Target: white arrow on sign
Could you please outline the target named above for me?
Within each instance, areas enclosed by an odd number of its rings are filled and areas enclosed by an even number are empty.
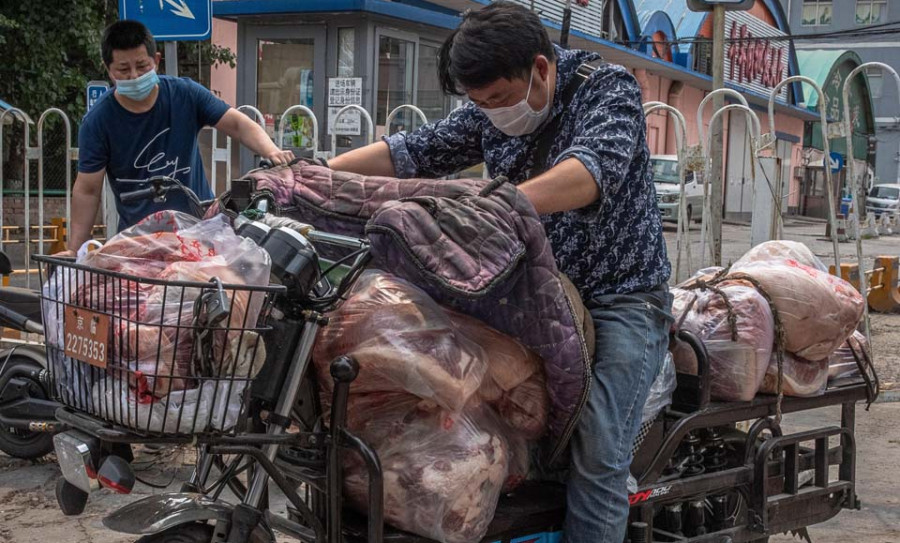
[[[187,5],[184,0],[178,0],[177,2],[174,0],[165,0],[165,2],[174,8],[170,12],[177,16],[191,19],[195,19],[194,15]],[[160,4],[161,10],[163,7],[162,0],[160,0]]]
[[[830,168],[834,171],[835,170],[839,169],[840,165],[840,164],[839,160],[837,160],[831,157],[829,157]]]

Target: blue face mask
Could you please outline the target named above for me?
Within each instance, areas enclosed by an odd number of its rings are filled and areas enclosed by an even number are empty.
[[[121,95],[136,101],[141,101],[148,97],[154,88],[159,82],[159,78],[155,70],[151,70],[135,79],[127,80],[116,80],[116,91]]]

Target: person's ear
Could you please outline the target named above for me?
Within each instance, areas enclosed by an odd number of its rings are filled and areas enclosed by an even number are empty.
[[[161,53],[157,51],[154,55],[153,57],[155,65],[154,67],[155,69],[159,67],[162,58]]]
[[[550,63],[546,56],[542,55],[538,55],[535,59],[535,66],[542,81],[546,81],[548,79],[550,71]]]

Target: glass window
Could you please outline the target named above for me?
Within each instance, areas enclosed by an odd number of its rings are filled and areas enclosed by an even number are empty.
[[[416,104],[423,112],[430,121],[441,119],[449,113],[450,107],[450,98],[442,92],[438,75],[438,53],[439,47],[435,45],[420,44],[419,48],[418,69],[418,84],[416,96]]]
[[[257,97],[258,107],[266,118],[267,132],[274,138],[283,112],[292,105],[303,105],[313,108],[313,77],[314,39],[258,40]],[[303,149],[312,146],[312,122],[307,116],[291,115],[291,119],[286,120],[284,124],[284,137],[281,145],[285,148]]]
[[[414,64],[416,43],[410,41],[381,34],[379,41],[378,72],[376,99],[376,115],[375,122],[379,136],[385,133],[392,133],[410,128],[411,116],[405,113],[396,117],[392,123],[392,127],[385,127],[387,116],[396,107],[405,104],[413,104],[414,78]]]
[[[883,74],[880,68],[876,68],[872,69],[866,69],[866,74],[868,79],[871,97],[874,100],[882,97],[883,81]]]
[[[832,21],[832,0],[804,0],[801,23],[804,26],[819,26],[830,25]]]
[[[887,0],[857,0],[856,13],[856,23],[861,25],[876,24],[886,22]]]
[[[355,28],[338,28],[338,54],[337,77],[353,77],[355,74]]]

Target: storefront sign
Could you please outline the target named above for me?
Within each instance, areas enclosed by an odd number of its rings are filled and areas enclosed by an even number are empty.
[[[362,130],[361,113],[352,110],[344,113],[335,123],[336,114],[346,105],[362,105],[362,78],[329,78],[328,89],[328,133],[340,135],[360,135]]]
[[[765,96],[769,96],[773,87],[788,76],[788,64],[790,56],[789,44],[785,33],[744,11],[728,11],[726,15],[726,31],[729,40],[726,46],[725,65],[725,77],[728,81],[751,89]],[[787,89],[785,85],[779,92],[779,100],[787,101]]]

